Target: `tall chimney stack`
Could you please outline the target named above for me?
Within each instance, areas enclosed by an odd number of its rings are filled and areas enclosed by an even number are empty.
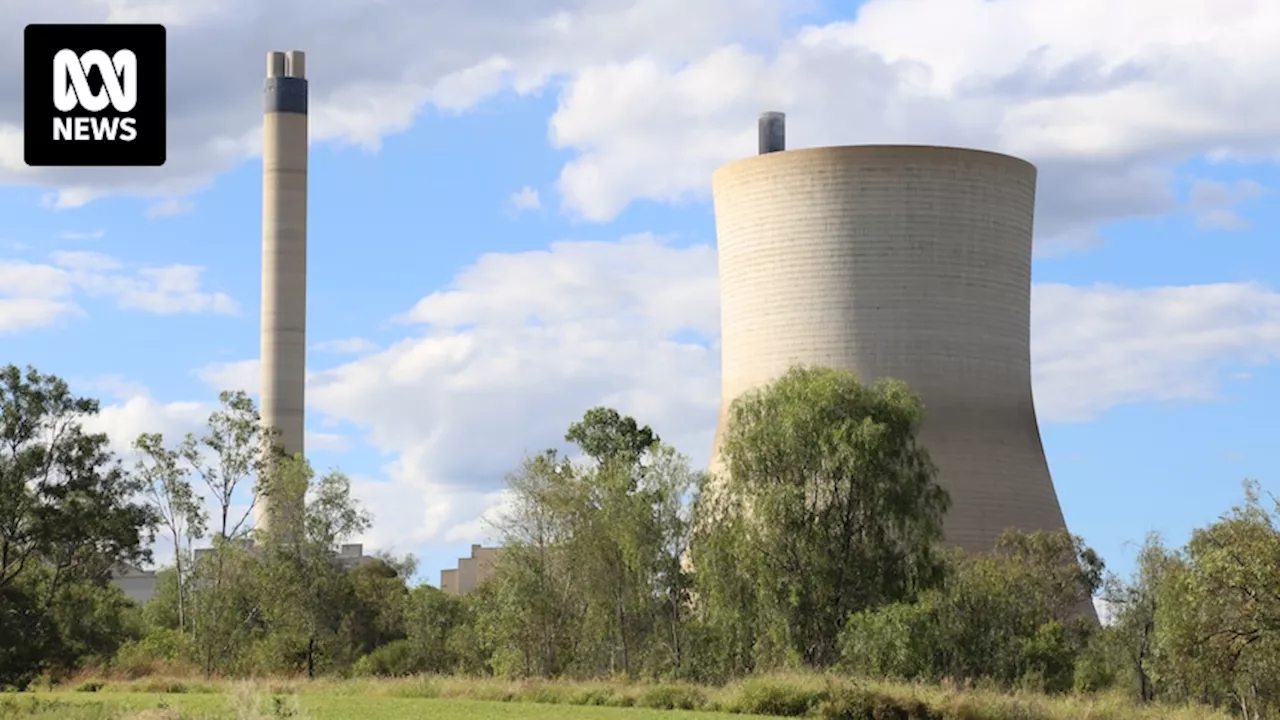
[[[268,52],[264,96],[261,339],[261,418],[264,429],[275,433],[275,439],[288,456],[304,453],[306,315],[307,198],[308,178],[308,84],[305,78],[305,56],[302,51]],[[273,512],[267,499],[260,497],[255,508],[255,527],[265,530]]]

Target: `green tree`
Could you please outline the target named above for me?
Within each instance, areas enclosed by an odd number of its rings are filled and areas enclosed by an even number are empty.
[[[243,391],[223,391],[219,396],[220,408],[210,415],[205,432],[201,435],[188,434],[178,452],[193,472],[200,476],[218,504],[219,513],[215,527],[216,537],[223,539],[241,538],[248,530],[247,521],[251,515],[256,496],[238,517],[231,514],[237,492],[263,475],[262,469],[278,451],[273,439],[266,436],[261,426],[259,413],[251,398]]]
[[[907,599],[937,582],[941,565],[933,547],[939,542],[948,498],[935,481],[936,470],[916,439],[924,414],[920,402],[901,381],[885,380],[864,387],[851,372],[820,368],[794,368],[772,385],[734,400],[723,442],[724,476],[712,488],[727,495],[727,501],[701,503],[702,510],[716,514],[699,517],[693,560],[699,576],[728,572],[731,578],[706,578],[708,603],[727,596],[725,591],[749,579],[754,605],[752,619],[763,624],[756,628],[776,656],[781,651],[791,662],[827,666],[839,659],[837,637],[851,613]],[[737,569],[709,557],[705,567],[698,555],[725,551],[721,527],[736,535],[731,554],[740,560]]]
[[[137,464],[137,475],[146,486],[148,495],[163,525],[168,532],[174,549],[174,565],[176,576],[176,609],[179,632],[186,630],[186,598],[189,583],[187,573],[193,540],[204,535],[208,517],[201,498],[195,494],[188,476],[189,471],[182,463],[180,451],[166,448],[162,435],[156,433],[144,433],[134,442],[134,448],[141,456]]]
[[[455,635],[470,619],[467,605],[461,597],[450,595],[435,587],[424,585],[412,590],[406,618],[407,640],[412,650],[414,671],[442,674],[452,673],[459,669],[461,658],[454,639]]]
[[[1161,661],[1156,693],[1174,699],[1193,699],[1233,708],[1242,716],[1254,720],[1280,713],[1280,501],[1263,502],[1259,485],[1247,482],[1245,501],[1208,527],[1195,530],[1181,556],[1182,562],[1172,563],[1159,589],[1155,623]]]
[[[840,637],[844,666],[856,672],[907,679],[938,680],[945,678],[994,681],[1008,688],[1017,685],[1035,690],[1061,692],[1073,688],[1076,662],[1089,641],[1094,625],[1091,615],[1081,614],[1081,598],[1089,597],[1099,584],[1103,565],[1094,552],[1066,532],[1010,533],[1001,536],[993,553],[977,555],[952,552],[944,583],[925,592],[916,600],[865,610],[851,616]]]
[[[526,458],[519,469],[506,477],[512,500],[508,514],[498,523],[503,534],[503,551],[495,563],[491,590],[477,606],[477,625],[485,646],[492,650],[491,665],[497,674],[553,676],[572,665],[575,629],[582,626],[582,604],[573,602],[573,578],[565,549],[573,534],[566,518],[572,508],[570,501],[576,469],[554,450]]]
[[[416,564],[411,556],[403,559],[381,556],[369,559],[348,571],[347,579],[351,589],[351,610],[342,624],[348,656],[354,658],[362,656],[392,642],[404,639],[407,635],[408,614],[412,600],[406,579],[412,575]]]
[[[287,645],[292,637],[302,644],[293,652],[302,662],[309,677],[314,677],[321,654],[330,662],[342,659],[343,649],[339,645],[344,622],[355,600],[345,569],[338,561],[336,553],[341,543],[366,530],[372,520],[351,496],[349,479],[340,473],[331,472],[317,479],[306,461],[300,457],[280,460],[272,464],[270,473],[259,485],[261,494],[273,506],[272,524],[257,538],[265,581],[263,591],[269,593],[263,600],[271,632]],[[309,498],[304,504],[277,501],[281,498]]]
[[[646,452],[654,448],[660,443],[660,439],[648,425],[640,427],[634,418],[622,415],[612,408],[598,407],[586,411],[583,420],[571,423],[564,439],[577,445],[586,455],[602,465],[617,461],[628,467],[635,465]]]
[[[1108,579],[1104,597],[1114,610],[1112,633],[1136,684],[1136,695],[1141,702],[1148,703],[1156,700],[1156,685],[1153,679],[1160,650],[1157,640],[1156,621],[1162,608],[1161,591],[1169,574],[1180,562],[1176,554],[1165,547],[1157,534],[1150,534],[1140,550],[1132,577],[1127,583],[1113,577]]]
[[[680,563],[692,526],[687,497],[698,479],[685,458],[660,442],[653,430],[609,408],[593,408],[569,428],[565,439],[578,445],[587,459],[573,465],[553,451],[529,458],[508,480],[514,506],[503,524],[504,546],[489,593],[476,605],[477,631],[492,650],[493,669],[500,674],[535,675],[616,673],[655,676],[680,672],[684,658],[688,580]]]
[[[98,402],[75,396],[60,378],[11,365],[0,369],[0,685],[23,685],[50,658],[67,659],[68,638],[56,621],[58,601],[82,584],[105,585],[119,564],[145,562],[157,520],[153,509],[135,500],[143,489],[138,480],[125,471],[109,450],[106,435],[84,433],[82,422],[98,412]]]
[[[578,575],[575,581],[586,608],[580,646],[595,655],[598,667],[631,675],[640,672],[657,675],[679,665],[681,642],[680,608],[685,604],[685,581],[680,564],[689,525],[684,499],[697,480],[686,459],[662,443],[652,429],[612,409],[599,407],[587,411],[582,421],[571,424],[565,439],[575,443],[591,460],[564,489],[562,508],[570,535],[561,549]]]
[[[256,572],[256,560],[245,554],[250,540],[248,521],[257,498],[255,493],[242,513],[233,510],[241,492],[252,489],[263,475],[269,461],[280,453],[264,434],[257,409],[251,398],[242,391],[225,391],[219,394],[219,408],[210,414],[204,432],[186,435],[178,450],[179,456],[194,475],[200,478],[217,505],[217,514],[212,523],[211,551],[198,561],[193,556],[190,627],[196,636],[195,643],[202,655],[205,672],[227,671],[242,653],[246,639],[259,631],[252,625],[261,621],[261,613],[243,580]]]

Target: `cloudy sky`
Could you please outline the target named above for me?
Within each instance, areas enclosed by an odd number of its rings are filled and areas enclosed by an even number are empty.
[[[142,430],[177,435],[200,426],[220,388],[257,389],[261,84],[267,50],[305,49],[312,92],[308,441],[314,464],[347,471],[377,521],[367,545],[419,555],[427,580],[490,533],[481,517],[501,502],[502,477],[527,452],[558,444],[568,423],[598,403],[633,413],[700,463],[707,461],[718,398],[718,313],[709,173],[723,162],[754,152],[754,115],[769,108],[788,112],[790,147],[884,142],[955,144],[1015,153],[1040,166],[1033,323],[1035,392],[1049,458],[1068,522],[1118,568],[1126,568],[1145,532],[1160,530],[1176,541],[1232,505],[1246,476],[1280,491],[1274,398],[1280,395],[1280,210],[1280,5],[1270,0],[1182,0],[1176,13],[1157,0],[868,0],[305,0],[6,0],[1,6],[0,119],[0,358],[61,375],[105,403],[97,424],[124,446]],[[21,31],[28,22],[164,22],[169,30],[169,163],[161,169],[30,169],[22,161]]]

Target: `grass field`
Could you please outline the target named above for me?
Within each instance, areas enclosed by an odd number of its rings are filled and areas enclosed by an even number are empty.
[[[515,681],[458,677],[309,681],[284,679],[249,683],[149,677],[135,680],[78,679],[30,692],[0,695],[0,718],[20,720],[268,720],[279,718],[302,720],[506,720],[666,720],[727,718],[726,713],[773,717],[819,717],[834,720],[1227,720],[1227,716],[1201,707],[1138,706],[1119,695],[1049,697],[1037,694],[852,680],[844,677],[803,674],[759,677],[721,687],[625,682]]]
[[[67,692],[63,693],[37,693],[0,700],[0,717],[29,720],[252,720],[260,718],[294,718],[310,720],[562,720],[672,720],[727,717],[718,713],[628,708],[548,705],[451,699],[333,696],[262,696],[248,703],[225,694],[98,693],[94,695]]]

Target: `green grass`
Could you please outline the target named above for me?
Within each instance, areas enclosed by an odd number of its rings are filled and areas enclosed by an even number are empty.
[[[430,698],[372,697],[332,695],[265,695],[257,698],[254,719],[294,718],[310,720],[525,720],[672,720],[726,717],[716,713],[611,707],[576,706]],[[241,720],[249,714],[239,712],[246,706],[234,697],[223,694],[199,694],[42,692],[0,698],[0,718],[30,720]],[[279,698],[279,711],[274,701]]]
[[[834,720],[1196,720],[1229,720],[1228,716],[1202,707],[1138,706],[1121,694],[1051,696],[941,685],[895,683],[809,673],[755,677],[719,687],[672,683],[536,680],[428,676],[393,679],[267,679],[252,685],[241,682],[151,676],[131,680],[78,678],[45,690],[0,696],[0,718],[36,718],[54,720],[266,720],[291,716],[300,720],[360,720],[529,718],[533,720],[674,720],[683,717],[724,718],[726,713],[781,717],[807,717]]]

